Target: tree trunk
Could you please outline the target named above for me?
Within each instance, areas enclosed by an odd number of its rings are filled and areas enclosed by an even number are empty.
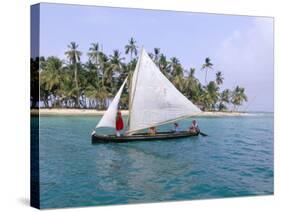
[[[48,100],[46,99],[42,100],[44,101],[45,108],[48,108]]]
[[[75,65],[75,85],[77,94],[76,92],[76,98],[75,107],[78,108],[79,106],[79,89],[78,85],[77,70],[77,62]]]

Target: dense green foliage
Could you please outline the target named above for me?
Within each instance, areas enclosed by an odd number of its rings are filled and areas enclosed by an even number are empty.
[[[92,43],[87,53],[88,59],[87,63],[82,63],[80,59],[82,54],[77,43],[71,42],[67,47],[65,54],[65,60],[52,56],[47,58],[41,57],[39,67],[40,89],[40,97],[43,107],[56,108],[85,108],[106,109],[112,97],[114,96],[124,80],[127,76],[131,77],[136,65],[139,49],[133,37],[124,48],[124,53],[129,55],[129,62],[126,63],[125,58],[119,50],[113,50],[112,54],[107,55],[103,52],[99,43]],[[178,58],[174,57],[167,59],[165,55],[161,53],[160,48],[154,48],[153,52],[148,54],[163,73],[177,88],[182,93],[195,104],[199,106],[202,110],[225,110],[232,105],[231,109],[236,110],[244,101],[248,101],[245,93],[245,89],[238,86],[233,90],[227,89],[221,91],[220,87],[223,83],[224,79],[221,71],[216,71],[216,79],[207,82],[207,73],[215,70],[210,58],[206,58],[202,65],[202,71],[205,71],[205,81],[203,85],[195,76],[196,71],[194,67],[186,70],[180,62]],[[121,106],[124,110],[128,108],[128,86],[121,98]],[[38,59],[34,60],[32,58],[31,62],[32,72],[38,63]],[[34,88],[33,82],[38,80],[34,79],[31,83],[32,90]]]

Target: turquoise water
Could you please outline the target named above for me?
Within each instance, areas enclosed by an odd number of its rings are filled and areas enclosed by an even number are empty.
[[[118,204],[199,199],[273,194],[273,114],[255,114],[243,117],[197,118],[202,131],[210,135],[206,137],[201,136],[161,142],[157,141],[115,144],[107,144],[91,145],[90,133],[101,117],[69,116],[61,116],[57,117],[49,116],[40,118],[40,191],[42,208]],[[190,120],[180,122],[180,126],[186,126],[190,124]],[[169,129],[170,125],[162,128]]]

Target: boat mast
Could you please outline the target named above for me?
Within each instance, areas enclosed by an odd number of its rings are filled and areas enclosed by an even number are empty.
[[[127,124],[129,130],[130,127],[131,111],[133,101],[136,88],[136,86],[138,78],[139,69],[142,56],[143,48],[143,46],[142,46],[140,54],[138,61],[137,66],[135,70],[130,79],[129,90],[129,112]],[[136,71],[136,78],[134,87],[133,89],[132,87],[132,80],[135,73]],[[132,93],[132,88],[133,90],[133,91]],[[131,97],[132,95],[132,99]]]
[[[128,99],[129,98],[128,110],[129,112],[127,122],[127,126],[129,129],[130,119],[130,107],[131,109],[130,103],[130,99],[132,87],[132,77],[131,75],[128,81],[129,89],[128,93],[129,93]]]

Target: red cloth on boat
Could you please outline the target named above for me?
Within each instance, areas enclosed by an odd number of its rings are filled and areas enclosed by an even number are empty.
[[[118,131],[123,129],[124,127],[123,120],[121,116],[118,116],[116,119],[116,130],[118,130]]]

